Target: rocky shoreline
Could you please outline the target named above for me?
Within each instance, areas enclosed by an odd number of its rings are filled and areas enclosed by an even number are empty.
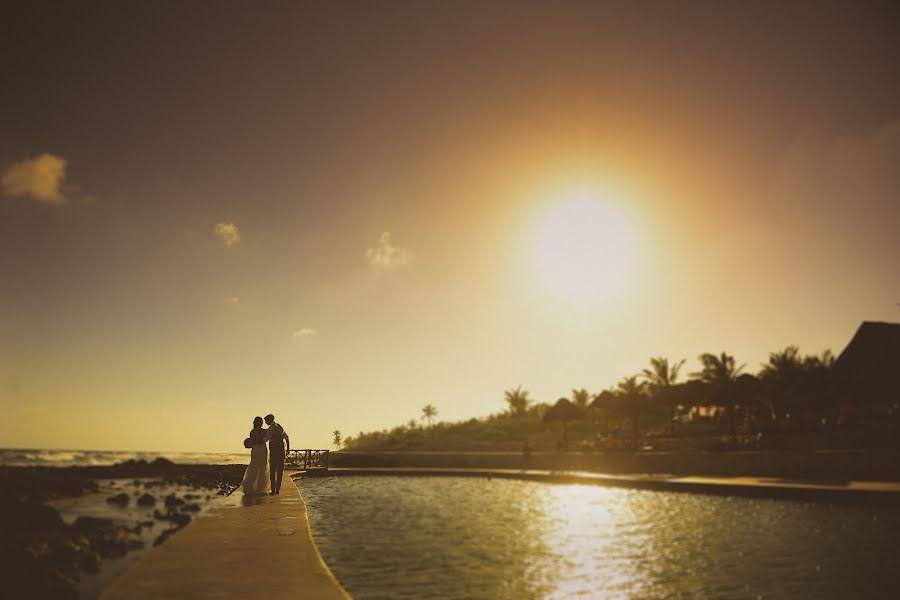
[[[79,581],[101,573],[105,561],[115,561],[128,555],[162,543],[218,498],[229,494],[238,487],[246,467],[242,465],[183,465],[160,458],[153,461],[133,460],[109,466],[73,467],[0,467],[0,512],[6,525],[0,538],[0,569],[4,574],[4,591],[40,598],[74,599],[79,597]],[[114,518],[79,515],[77,509],[71,511],[69,524],[55,505],[70,504],[88,497],[101,504],[104,496],[106,508]]]

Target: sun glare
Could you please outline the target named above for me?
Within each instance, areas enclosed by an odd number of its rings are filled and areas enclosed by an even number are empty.
[[[589,196],[567,199],[554,204],[539,222],[533,242],[533,259],[540,276],[553,293],[577,301],[591,300],[619,289],[626,281],[634,260],[635,242],[633,232],[626,219],[600,198]]]

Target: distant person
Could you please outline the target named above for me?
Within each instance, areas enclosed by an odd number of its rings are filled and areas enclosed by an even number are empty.
[[[245,447],[251,448],[251,458],[241,484],[244,495],[261,495],[269,492],[269,481],[267,477],[268,467],[268,455],[266,451],[266,430],[262,429],[263,419],[257,416],[253,421],[253,428],[245,442]]]
[[[265,438],[269,444],[269,468],[271,488],[271,495],[279,494],[282,481],[286,453],[290,453],[290,445],[289,438],[282,426],[274,421],[274,415],[270,414],[265,417],[265,421],[268,427],[265,434]]]

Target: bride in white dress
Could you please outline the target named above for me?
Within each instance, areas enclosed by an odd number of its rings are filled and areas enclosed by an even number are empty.
[[[268,460],[268,454],[265,439],[265,430],[262,429],[263,419],[257,416],[253,422],[253,428],[250,433],[251,455],[250,462],[247,468],[241,485],[245,495],[263,495],[268,493],[270,488]]]

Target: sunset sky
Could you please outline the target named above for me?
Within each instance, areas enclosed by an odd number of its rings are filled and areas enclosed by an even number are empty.
[[[862,320],[900,321],[900,16],[894,3],[489,2],[51,3],[22,1],[3,8],[0,30],[0,447],[239,451],[253,416],[274,412],[296,447],[327,447],[334,428],[348,435],[407,422],[429,402],[449,421],[503,410],[503,389],[522,384],[539,400],[552,401],[576,386],[598,391],[645,367],[651,354],[687,360],[691,372],[700,353],[728,351],[754,372],[770,352],[795,343],[805,352],[840,351]]]

